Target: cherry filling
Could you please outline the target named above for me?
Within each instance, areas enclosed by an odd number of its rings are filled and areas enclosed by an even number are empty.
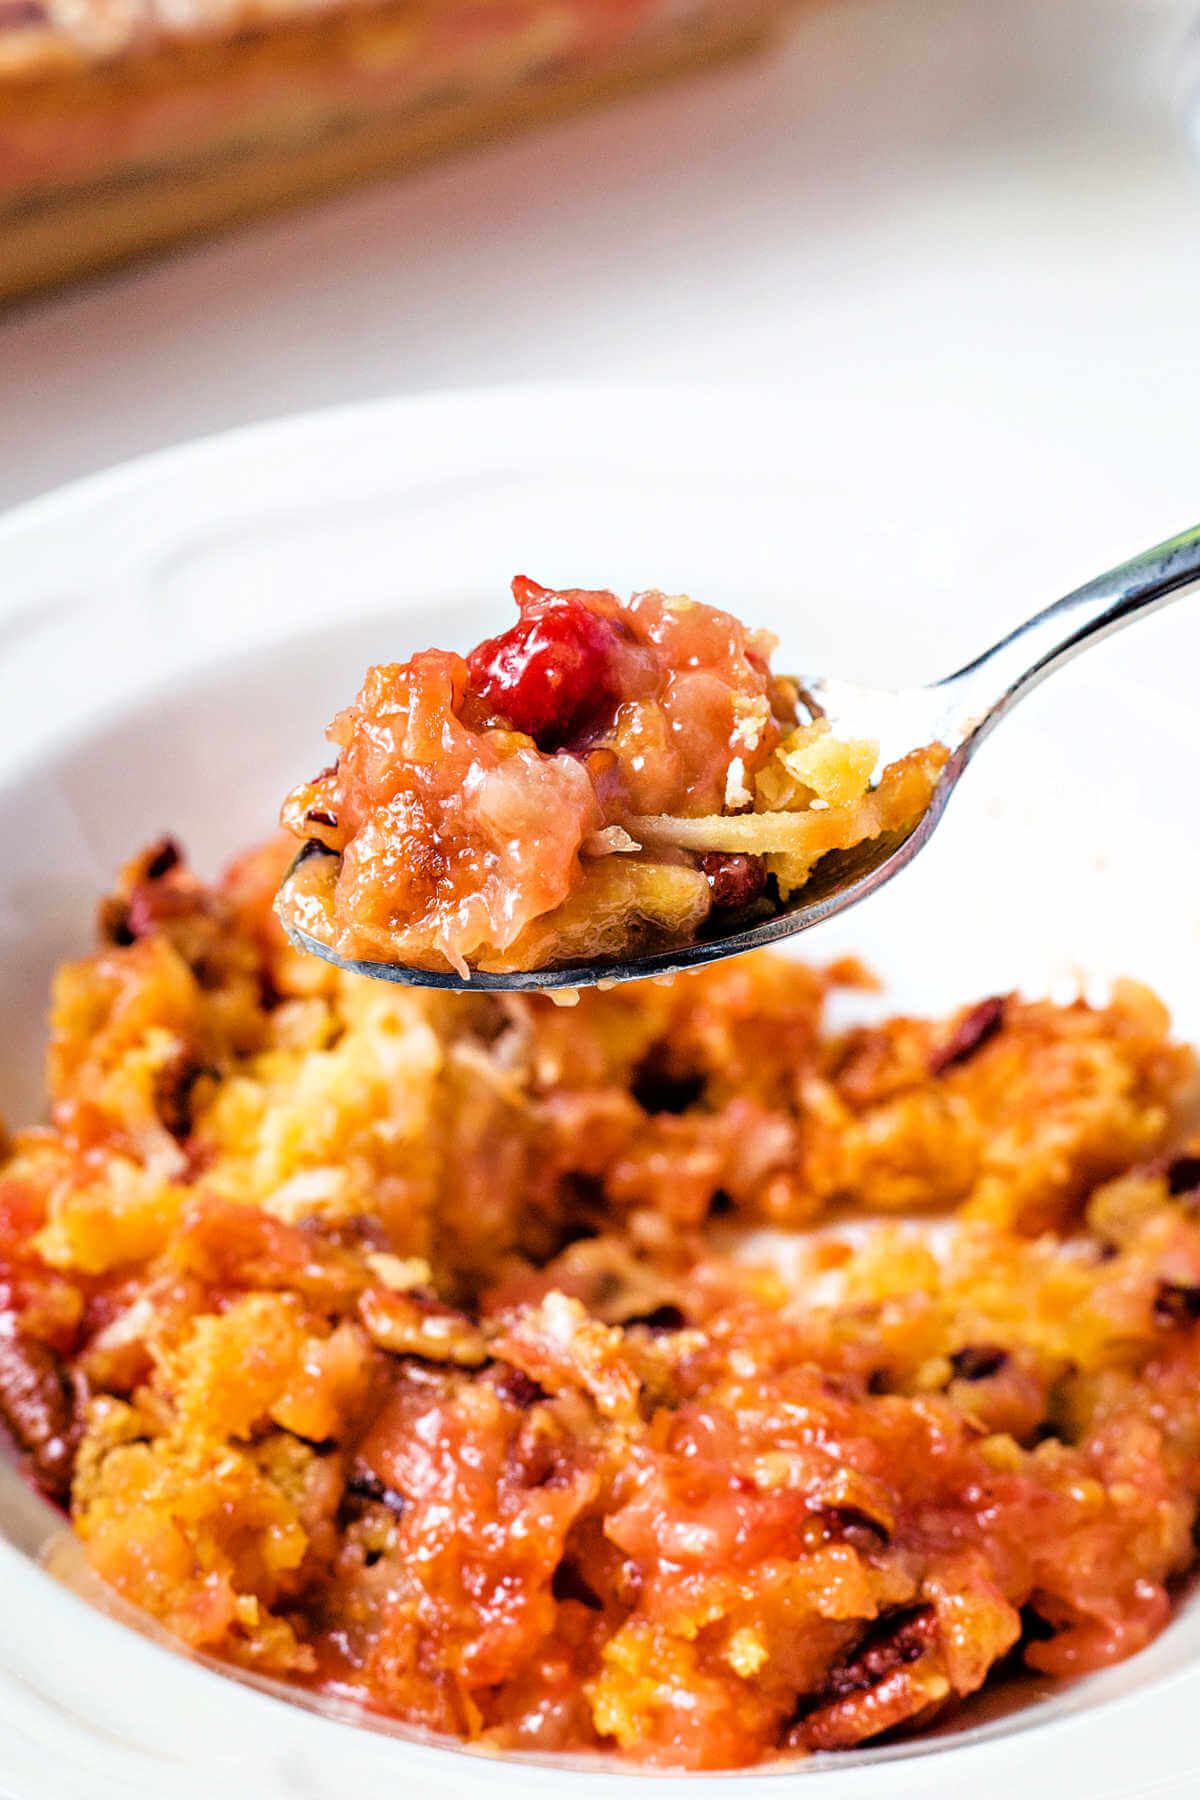
[[[512,589],[522,617],[507,631],[478,645],[467,659],[472,683],[486,704],[547,751],[559,748],[616,705],[621,695],[617,677],[617,654],[621,641],[619,628],[571,596],[554,594],[524,577],[515,578]]]

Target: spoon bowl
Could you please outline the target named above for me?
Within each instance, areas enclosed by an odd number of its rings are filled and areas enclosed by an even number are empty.
[[[303,926],[304,911],[336,877],[339,857],[313,840],[303,846],[280,887],[275,908],[294,947],[356,974],[406,985],[474,992],[568,990],[671,975],[783,941],[865,900],[909,865],[931,838],[972,755],[1012,708],[1056,669],[1095,642],[1172,600],[1200,579],[1200,530],[1199,526],[1133,558],[1047,607],[956,673],[932,685],[901,690],[867,688],[823,676],[798,677],[801,695],[814,717],[826,718],[835,737],[877,740],[883,763],[938,741],[950,754],[925,810],[903,827],[822,857],[805,882],[787,901],[758,903],[739,918],[684,943],[621,959],[552,965],[525,971],[444,970],[342,957]]]

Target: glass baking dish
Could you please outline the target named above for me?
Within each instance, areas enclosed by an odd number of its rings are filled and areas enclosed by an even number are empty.
[[[70,8],[50,0],[0,0],[0,299],[10,298],[369,176],[528,125],[727,54],[765,37],[781,10],[782,0],[320,0],[243,0],[113,7],[91,0]]]

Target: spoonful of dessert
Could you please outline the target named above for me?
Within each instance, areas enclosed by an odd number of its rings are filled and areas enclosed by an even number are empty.
[[[449,989],[567,989],[664,975],[782,940],[869,896],[909,864],[929,840],[975,749],[1026,693],[1076,653],[1200,581],[1200,526],[1134,558],[1048,607],[956,673],[932,685],[896,691],[864,688],[823,676],[788,677],[771,671],[773,638],[689,597],[546,589],[521,576],[512,583],[518,622],[464,656],[435,649],[369,669],[357,698],[329,727],[337,762],[287,797],[281,818],[303,843],[275,901],[280,919],[296,947],[370,978]]]

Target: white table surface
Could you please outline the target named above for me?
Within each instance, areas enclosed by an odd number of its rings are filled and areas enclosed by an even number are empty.
[[[1167,0],[838,0],[800,9],[782,50],[352,195],[9,314],[0,321],[0,505],[132,455],[249,420],[374,394],[535,379],[709,378],[793,385],[799,430],[821,430],[820,413],[804,407],[806,377],[817,367],[891,396],[948,386],[970,407],[1022,406],[1033,427],[1045,407],[1077,419],[1081,445],[1111,435],[1113,456],[1134,456],[1150,438],[1193,468],[1200,515],[1200,177],[1182,121],[1189,31],[1200,5]]]

